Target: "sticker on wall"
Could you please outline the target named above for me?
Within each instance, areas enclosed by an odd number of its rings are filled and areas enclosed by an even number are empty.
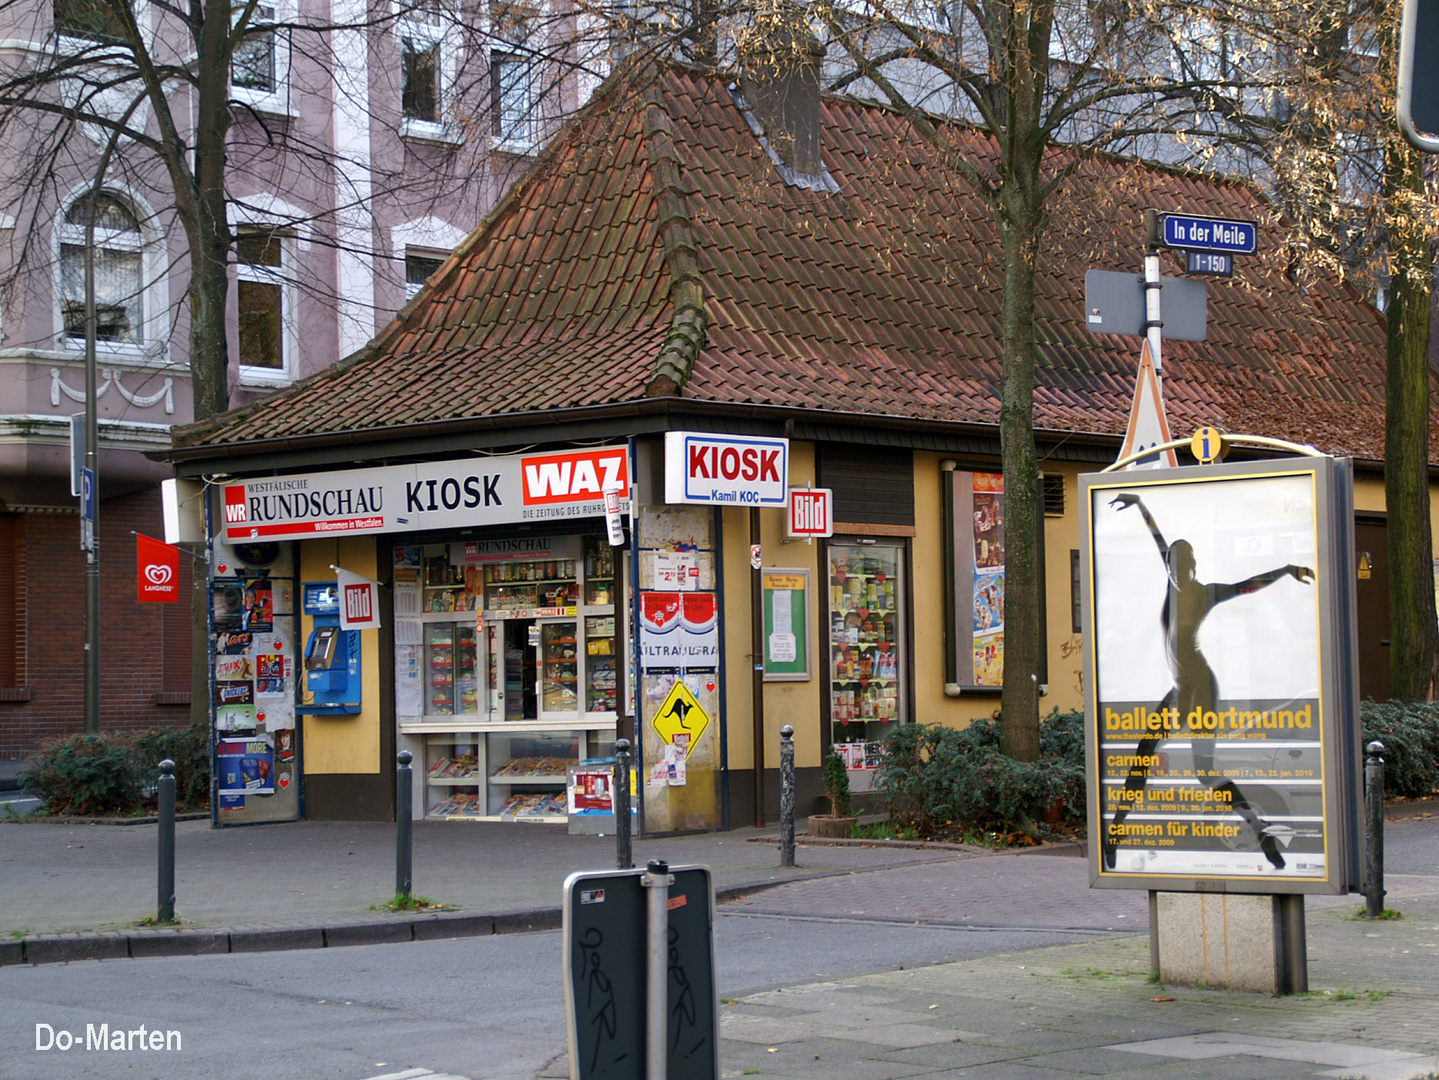
[[[241,681],[247,681],[255,677],[254,662],[248,656],[223,656],[217,657],[215,667],[215,677],[218,682]]]
[[[241,631],[221,632],[215,635],[215,646],[217,655],[239,655],[247,653],[253,644],[253,634]]]
[[[649,671],[664,668],[715,668],[719,662],[719,644],[717,626],[717,601],[715,593],[646,592],[641,595],[641,662],[643,670]]]
[[[693,750],[695,744],[707,729],[710,723],[710,716],[683,680],[676,680],[651,721],[653,728],[667,746],[682,748],[684,758]]]

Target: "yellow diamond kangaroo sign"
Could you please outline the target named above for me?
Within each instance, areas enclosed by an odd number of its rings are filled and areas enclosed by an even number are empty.
[[[677,679],[652,720],[652,726],[666,743],[675,744],[677,735],[687,735],[685,753],[686,759],[710,723],[710,717],[694,695],[681,679]]]

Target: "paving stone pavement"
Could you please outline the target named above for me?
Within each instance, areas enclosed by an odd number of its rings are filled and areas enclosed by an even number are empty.
[[[1358,896],[1307,898],[1310,994],[1279,998],[1150,982],[1146,907],[1144,895],[1130,890],[1090,890],[1085,860],[1040,854],[998,855],[967,849],[803,845],[797,870],[779,870],[773,836],[740,831],[635,842],[635,859],[709,865],[727,913],[775,918],[829,918],[845,933],[877,920],[965,927],[1001,926],[1073,931],[1074,943],[937,965],[767,988],[722,1003],[722,1074],[855,1080],[1105,1077],[1190,1080],[1332,1077],[1407,1080],[1439,1072],[1439,867],[1412,857],[1386,879],[1389,906],[1405,914],[1398,921],[1357,921]],[[392,916],[370,909],[392,892],[394,826],[316,823],[219,830],[192,821],[179,829],[177,894],[182,930],[138,930],[133,922],[155,904],[155,827],[0,824],[0,963],[335,945],[554,926],[561,882],[570,871],[613,866],[613,838],[570,837],[561,830],[503,825],[416,823],[415,891],[459,906],[458,912],[434,917]],[[1439,851],[1439,820],[1407,826],[1406,844],[1427,835],[1423,852]],[[540,1077],[569,1076],[563,1046]]]

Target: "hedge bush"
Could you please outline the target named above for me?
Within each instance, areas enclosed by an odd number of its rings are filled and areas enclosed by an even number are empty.
[[[978,721],[961,730],[935,725],[903,724],[889,737],[878,783],[896,823],[927,838],[1022,833],[1033,837],[1049,835],[1055,825],[1076,826],[1084,822],[1085,807],[1083,714],[1055,712],[1041,722],[1041,759],[1025,764],[1001,754],[998,720]]]
[[[1040,723],[1040,761],[1027,765],[1000,754],[998,719],[978,721],[963,730],[923,724],[900,725],[886,742],[886,754],[878,781],[896,825],[915,830],[923,839],[984,833],[1046,835],[1054,822],[1045,820],[1046,812],[1058,808],[1060,826],[1082,830],[1085,824],[1085,729],[1083,713],[1053,713]],[[1425,798],[1439,793],[1439,703],[1364,701],[1360,710],[1363,746],[1376,739],[1385,745],[1385,793],[1388,798]]]
[[[208,731],[203,724],[184,728],[154,728],[137,732],[84,734],[61,737],[45,743],[20,775],[21,787],[43,800],[50,814],[88,816],[124,816],[141,810],[154,793],[160,761],[169,756],[176,764],[176,801],[179,808],[201,808],[209,806],[210,752]]]
[[[1429,797],[1439,790],[1439,703],[1389,701],[1383,702],[1364,701],[1361,707],[1361,722],[1363,746],[1376,739],[1384,743],[1384,785],[1386,798],[1402,797],[1415,798]]]

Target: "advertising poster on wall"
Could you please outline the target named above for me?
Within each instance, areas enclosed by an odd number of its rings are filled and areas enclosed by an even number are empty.
[[[645,670],[660,668],[715,668],[718,664],[719,651],[717,594],[707,592],[646,592],[641,595],[641,661]]]
[[[1005,499],[1003,478],[1001,474],[952,470],[947,473],[947,496],[952,508],[952,542],[950,575],[953,582],[954,626],[950,664],[956,686],[998,688],[1003,684],[1005,599]]]
[[[1152,879],[1226,878],[1237,891],[1305,891],[1297,882],[1325,883],[1336,858],[1325,788],[1333,769],[1333,673],[1325,668],[1332,642],[1324,612],[1334,586],[1319,480],[1313,468],[1263,469],[1243,471],[1165,470],[1139,481],[1133,473],[1084,478],[1090,747],[1091,835],[1096,837],[1095,884],[1122,884],[1124,876],[1144,876],[1150,888],[1189,888],[1186,884],[1154,885]]]
[[[217,743],[216,757],[218,766],[218,788],[221,794],[274,794],[275,757],[274,742],[272,736],[261,734],[240,739],[224,738]]]
[[[288,546],[274,543],[220,544],[213,551],[211,594],[213,662],[211,678],[215,753],[212,765],[217,787],[215,822],[222,825],[294,820],[300,816],[301,756],[294,706],[296,677],[293,555]]]

